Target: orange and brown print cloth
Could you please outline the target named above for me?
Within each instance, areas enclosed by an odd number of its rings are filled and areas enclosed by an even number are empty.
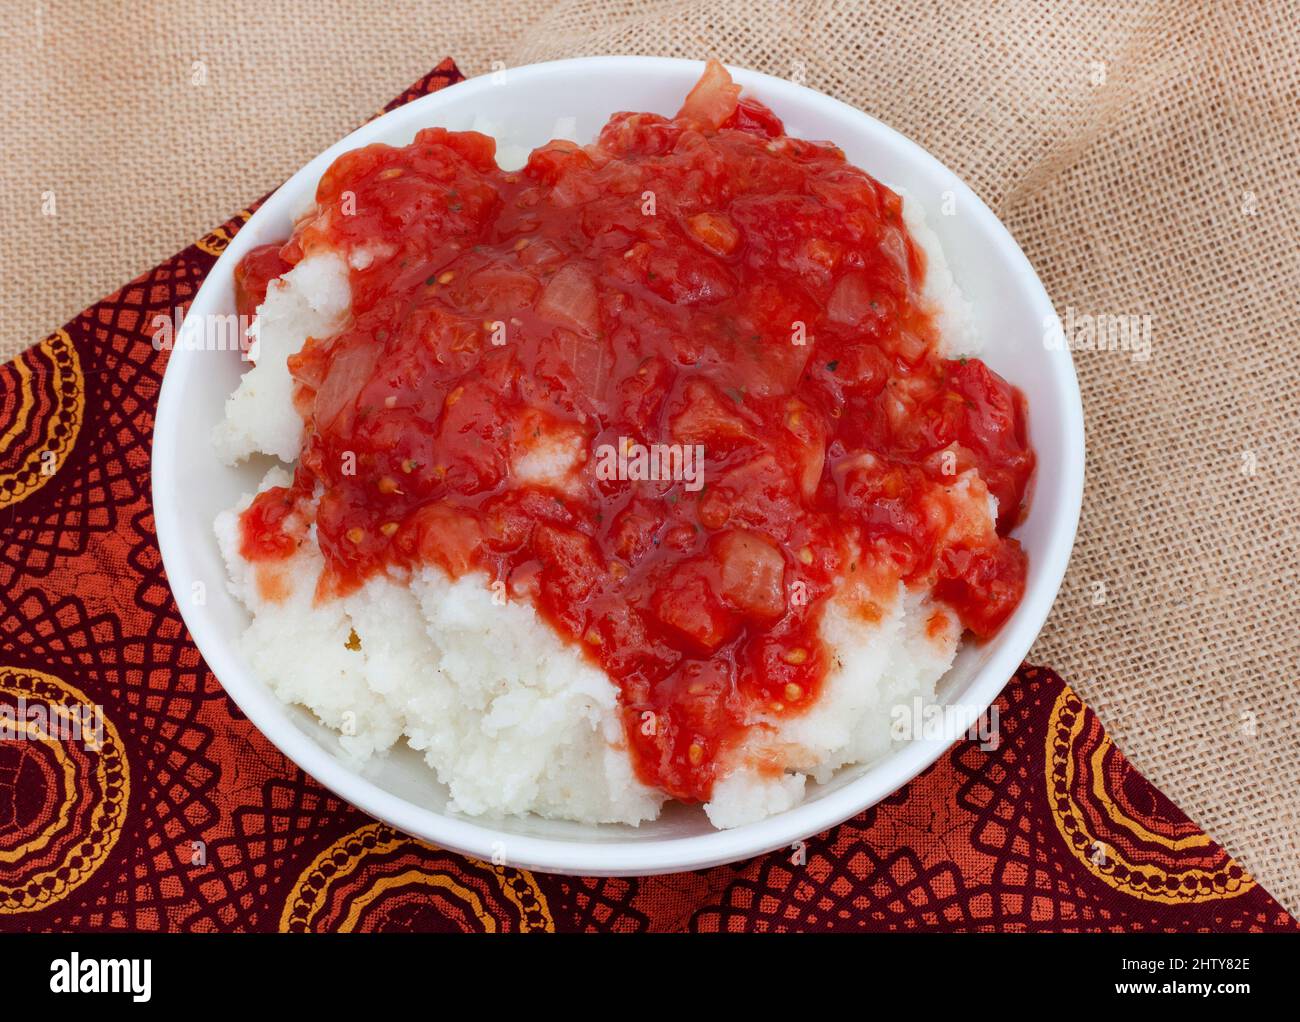
[[[154,316],[187,306],[224,246],[249,215],[247,211],[121,289],[0,370],[0,808],[0,931],[744,930],[1295,930],[1296,922],[1229,856],[1130,766],[1080,699],[1051,670],[1023,666],[998,699],[1001,734],[994,750],[963,741],[904,789],[840,827],[780,853],[705,871],[630,880],[552,876],[471,860],[399,834],[331,795],[290,763],[241,715],[191,644],[165,580],[151,518],[150,459],[154,411],[168,353],[155,350],[147,330]],[[27,711],[62,706],[67,721],[86,708],[102,707],[102,727],[87,741],[67,727],[42,729]],[[388,107],[459,82],[460,72],[447,60]]]

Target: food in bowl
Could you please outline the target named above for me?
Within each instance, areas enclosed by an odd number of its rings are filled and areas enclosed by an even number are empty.
[[[1023,397],[979,360],[966,306],[917,205],[851,166],[833,145],[787,137],[781,121],[712,62],[677,114],[616,113],[590,146],[554,140],[504,170],[487,135],[425,128],[408,147],[370,145],[337,158],[289,240],[249,251],[235,273],[238,310],[257,319],[256,361],[231,397],[214,442],[229,463],[265,453],[285,463],[215,523],[234,592],[252,615],[241,645],[253,669],[282,699],[309,707],[359,760],[405,742],[421,753],[462,814],[525,814],[631,825],[657,816],[667,799],[701,804],[714,826],[735,827],[797,804],[808,782],[889,752],[894,708],[930,698],[966,633],[976,641],[994,635],[1023,595],[1027,559],[1014,537],[1034,468]]]

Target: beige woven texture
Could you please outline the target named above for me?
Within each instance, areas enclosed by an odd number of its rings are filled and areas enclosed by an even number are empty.
[[[1088,481],[1078,543],[1064,589],[1031,657],[1059,669],[1097,711],[1134,764],[1233,852],[1292,912],[1300,908],[1300,693],[1300,525],[1300,363],[1291,344],[1300,303],[1300,29],[1293,4],[944,4],[579,2],[344,3],[23,3],[1,20],[0,84],[5,100],[0,197],[0,354],[11,354],[269,189],[449,53],[467,74],[538,60],[603,52],[709,57],[795,79],[853,104],[912,137],[959,173],[1003,219],[1036,265],[1061,315],[1151,316],[1151,358],[1142,363],[1121,350],[1076,352],[1088,430]]]

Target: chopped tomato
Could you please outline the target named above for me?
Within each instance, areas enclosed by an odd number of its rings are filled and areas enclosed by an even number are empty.
[[[687,563],[671,575],[655,593],[651,605],[657,618],[675,639],[682,641],[687,649],[706,654],[712,654],[733,634],[736,622],[723,606],[706,570],[699,564]]]
[[[979,637],[986,638],[995,634],[1019,603],[1025,588],[1027,560],[1023,550],[1017,540],[1009,539],[994,546],[980,549],[957,548],[946,551],[941,558],[942,576],[933,590],[936,597],[952,605],[959,615],[963,624]]]
[[[286,530],[288,520],[297,508],[297,497],[289,488],[276,486],[260,492],[240,518],[240,555],[248,561],[273,561],[288,558],[297,550],[300,538]]]
[[[252,248],[237,264],[234,272],[235,304],[237,315],[250,319],[265,299],[270,282],[292,269],[292,265],[281,256],[282,244],[269,244]]]
[[[687,96],[677,116],[678,120],[697,124],[703,128],[717,129],[734,115],[739,104],[740,87],[733,82],[724,67],[717,60],[709,60],[701,78]]]
[[[786,610],[786,595],[784,581],[785,561],[779,549],[771,542],[755,533],[740,531],[730,531],[720,535],[715,549],[720,568],[719,593],[736,609],[761,621],[770,622],[780,617]]]

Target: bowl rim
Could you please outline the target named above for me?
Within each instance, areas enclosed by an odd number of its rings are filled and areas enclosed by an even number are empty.
[[[495,820],[478,821],[418,806],[383,788],[342,763],[285,717],[287,707],[251,677],[204,608],[176,597],[177,607],[206,665],[249,721],[293,763],[343,800],[403,832],[463,854],[490,860],[504,848],[511,866],[572,875],[631,876],[699,869],[749,858],[784,847],[833,827],[894,793],[939,759],[953,742],[938,738],[915,739],[868,766],[863,776],[783,812],[737,828],[683,837],[585,840],[528,835],[497,829]],[[1010,679],[1040,631],[1061,586],[1075,539],[1082,499],[1084,464],[1084,423],[1079,387],[1068,345],[1049,351],[1053,374],[1065,399],[1057,410],[1071,456],[1053,468],[1061,488],[1063,515],[1049,526],[1047,549],[1037,556],[1039,571],[1001,637],[999,648],[975,672],[963,696],[958,717],[963,731],[979,718]],[[891,141],[907,163],[930,164],[950,177],[964,212],[1001,246],[1028,298],[1046,317],[1054,315],[1052,303],[1033,267],[1005,226],[963,180],[918,144],[859,109],[814,90],[774,76],[727,65],[738,84],[765,97],[851,114]],[[188,563],[180,514],[156,495],[174,491],[171,472],[181,431],[172,427],[182,413],[179,361],[187,354],[180,348],[171,352],[160,389],[151,462],[151,486],[156,532],[164,569],[174,598],[177,590],[171,579],[194,574],[180,569]],[[214,281],[229,276],[244,248],[236,243],[260,217],[289,202],[305,178],[317,177],[339,153],[366,143],[385,120],[422,111],[432,116],[451,94],[458,103],[473,99],[477,91],[500,86],[490,72],[416,99],[363,125],[311,160],[269,196],[211,268],[189,308],[200,308]],[[595,56],[508,67],[508,80],[516,86],[543,76],[592,73],[702,70],[703,61],[643,56]]]

